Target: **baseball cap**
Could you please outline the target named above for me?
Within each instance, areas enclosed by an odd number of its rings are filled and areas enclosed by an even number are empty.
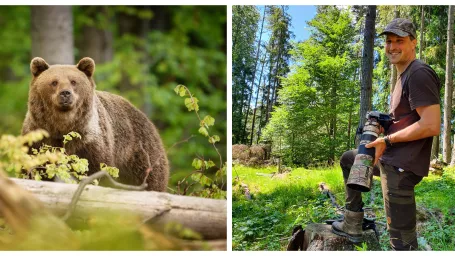
[[[386,26],[385,30],[378,36],[380,36],[388,33],[392,33],[401,37],[405,37],[410,35],[416,38],[416,29],[414,25],[411,20],[403,18],[397,18],[393,20]]]

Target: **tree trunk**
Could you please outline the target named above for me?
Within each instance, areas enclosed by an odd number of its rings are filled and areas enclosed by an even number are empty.
[[[351,148],[351,134],[352,118],[352,104],[349,111],[348,127],[347,142],[347,146],[346,150],[350,150]]]
[[[391,64],[391,70],[390,87],[390,95],[392,95],[394,90],[397,78],[397,71],[395,65]],[[397,6],[395,6],[394,14],[394,18],[399,18],[399,16],[400,14]]]
[[[451,116],[452,118],[452,102],[453,94],[452,96],[453,84],[453,48],[454,44],[453,41],[453,37],[454,29],[453,31],[454,21],[454,5],[449,6],[448,17],[447,40],[446,66],[445,85],[446,90],[445,93],[449,93],[448,98],[446,94],[445,97],[444,111],[444,146],[446,146],[445,150],[447,155],[447,159],[446,163],[449,163],[450,157],[450,153],[453,155],[452,160],[450,163],[451,166],[455,165],[455,150],[450,151],[451,147],[450,146]],[[446,158],[443,159],[446,160]]]
[[[376,8],[375,4],[368,6],[368,11],[366,17],[364,36],[363,54],[362,61],[362,70],[361,89],[360,108],[360,112],[359,127],[363,127],[365,119],[367,112],[371,110],[372,79],[373,63],[373,56],[374,40],[375,30]],[[357,147],[358,142],[356,142]]]
[[[273,86],[272,93],[270,101],[270,104],[268,104],[267,119],[267,121],[270,117],[270,113],[272,112],[272,108],[274,104],[275,105],[277,89],[278,85],[278,83],[279,77],[278,79],[279,73],[279,65],[281,57],[282,49],[283,45],[280,45],[278,42],[278,48],[279,46],[278,52],[278,56],[276,60],[275,68],[275,72],[273,76],[274,77],[274,81]],[[282,34],[280,30],[280,33],[279,42],[281,42],[281,36]]]
[[[261,25],[260,36],[258,42],[256,56],[255,65],[253,73],[253,75],[250,88],[250,93],[248,101],[247,108],[244,125],[243,130],[243,132],[244,138],[241,138],[245,141],[247,141],[246,128],[249,114],[250,106],[252,95],[254,91],[254,83],[256,76],[258,62],[260,62],[259,57],[260,50],[261,46],[261,42],[265,17],[266,13],[266,5],[264,8],[263,19]],[[258,83],[258,91],[259,89],[260,83],[259,85]],[[262,70],[261,73],[262,75]]]
[[[331,167],[334,164],[335,158],[336,134],[336,125],[337,115],[336,111],[337,105],[337,90],[336,85],[337,87],[336,81],[332,84],[331,93],[331,98],[330,107],[332,112],[330,122],[330,132],[329,136],[331,139],[330,145],[330,149],[328,163]]]
[[[247,87],[246,74],[246,72],[243,72],[242,76],[241,91],[241,95],[239,105],[240,114],[239,112],[239,118],[237,122],[239,135],[240,135],[237,141],[241,143],[244,143],[243,129],[242,130],[243,125],[242,125],[244,106],[244,102],[246,95],[245,91]]]
[[[147,19],[141,19],[141,29],[140,36],[145,43],[140,49],[142,56],[141,60],[142,64],[142,72],[144,79],[141,85],[143,93],[143,105],[141,109],[145,113],[147,117],[151,117],[153,112],[153,108],[150,95],[147,89],[148,87],[152,86],[152,81],[150,81],[150,76],[148,75],[150,71],[151,67],[150,47],[151,45],[148,35],[151,29],[151,21]],[[153,22],[159,24],[157,27],[161,27],[162,20],[155,20],[154,18]],[[142,7],[147,10],[149,10],[152,8],[149,6]]]
[[[453,6],[449,6],[448,19],[447,35],[446,66],[445,89],[444,102],[444,115],[443,138],[443,161],[450,164],[451,156],[451,129],[452,107],[452,90],[453,85],[452,80],[453,72],[452,74],[453,66],[453,17],[454,11]]]
[[[269,69],[268,80],[267,93],[266,102],[267,100],[265,111],[265,122],[264,124],[265,126],[268,122],[269,116],[269,105],[271,104],[270,95],[271,92],[270,92],[272,85],[271,83],[272,79],[273,63],[272,65],[273,57],[272,53],[270,54]],[[271,51],[273,51],[275,46],[273,42],[272,46]]]
[[[295,251],[299,250],[304,251],[354,251],[358,245],[351,242],[346,238],[334,234],[331,230],[331,225],[314,223],[306,225],[305,230],[301,230],[300,234],[295,232],[287,248],[288,251]],[[361,242],[365,243],[368,250],[377,251],[381,250],[380,245],[373,229],[362,231],[363,241]],[[297,232],[297,227],[293,229]]]
[[[439,151],[439,140],[440,136],[434,136],[433,138],[431,154],[431,160],[436,159],[438,159]]]
[[[97,64],[108,62],[113,59],[113,35],[112,30],[108,27],[101,27],[94,25],[91,26],[87,25],[83,25],[82,30],[81,28],[82,33],[81,37],[76,40],[76,46],[79,51],[79,53],[76,59],[80,59],[84,57],[88,57],[92,58],[95,62]],[[103,15],[106,19],[110,19],[108,11],[106,6],[80,6],[81,9],[85,16],[93,17],[96,15]]]
[[[32,57],[42,57],[48,64],[74,64],[73,22],[72,6],[31,6],[31,28],[32,50]]]
[[[419,52],[419,59],[424,60],[423,56],[424,44],[424,7],[422,4],[421,9],[421,18],[420,35]]]
[[[255,121],[257,108],[258,98],[259,96],[260,86],[262,78],[263,71],[265,64],[265,57],[262,64],[262,65],[259,82],[258,84],[258,88],[257,90],[255,103],[253,117],[251,129],[251,134],[250,141],[249,145],[251,146],[253,142],[254,132]]]

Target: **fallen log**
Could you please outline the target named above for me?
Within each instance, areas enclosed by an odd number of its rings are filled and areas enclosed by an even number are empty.
[[[80,217],[87,216],[90,212],[107,210],[114,211],[119,211],[139,215],[144,223],[162,224],[170,222],[176,222],[199,233],[205,240],[224,239],[227,237],[227,213],[226,200],[219,200],[185,196],[181,196],[158,192],[148,191],[130,191],[88,185],[84,189],[76,206],[75,215]],[[30,192],[41,201],[43,205],[57,215],[62,216],[65,214],[69,207],[72,197],[78,186],[74,184],[70,184],[18,179],[12,179],[17,184]]]

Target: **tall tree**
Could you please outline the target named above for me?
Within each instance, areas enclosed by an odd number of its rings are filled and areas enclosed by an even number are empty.
[[[50,64],[74,64],[74,53],[73,30],[73,23],[72,6],[32,6],[31,13],[32,57],[42,57]]]
[[[370,5],[367,12],[366,17],[364,35],[364,44],[362,60],[362,77],[361,81],[360,114],[360,118],[359,127],[363,127],[365,118],[367,112],[371,110],[372,84],[373,60],[374,41],[375,31],[376,7],[375,5]],[[358,144],[356,141],[356,145]]]
[[[424,29],[425,19],[424,10],[425,6],[423,4],[421,7],[421,16],[420,23],[421,21],[420,28],[420,33],[419,50],[419,59],[424,60],[423,54],[424,46]]]
[[[267,48],[269,55],[269,67],[266,100],[266,104],[264,109],[265,113],[260,115],[265,117],[265,121],[260,125],[262,126],[268,123],[273,107],[276,103],[277,90],[282,87],[280,78],[286,75],[289,70],[288,64],[290,56],[289,51],[291,48],[290,39],[294,36],[290,30],[291,22],[291,18],[287,11],[288,6],[269,6],[267,21],[268,25],[267,27],[271,34]]]
[[[447,42],[446,64],[445,87],[444,121],[444,140],[443,147],[444,161],[449,162],[450,160],[450,153],[452,153],[453,154],[452,159],[450,163],[451,166],[455,165],[455,148],[450,152],[451,149],[450,144],[451,120],[452,116],[452,102],[453,78],[453,49],[454,45],[453,40],[454,28],[453,30],[454,22],[454,6],[450,4],[448,12]]]
[[[263,16],[260,28],[259,37],[258,43],[256,49],[256,56],[254,69],[250,87],[249,90],[249,97],[247,105],[247,109],[245,113],[245,117],[244,126],[242,130],[242,140],[247,142],[247,138],[244,136],[247,136],[247,132],[246,130],[249,113],[251,101],[252,96],[254,92],[254,84],[256,76],[257,68],[259,61],[260,63],[259,56],[263,31],[265,18],[266,14],[266,10],[267,6],[265,6],[264,9]],[[259,82],[258,86],[258,90],[259,92],[260,81]],[[260,79],[262,75],[262,70],[261,72]],[[251,140],[249,141],[252,141],[252,137]]]
[[[355,60],[352,47],[355,33],[352,20],[348,11],[335,6],[318,6],[315,18],[308,22],[311,34],[310,38],[303,42],[297,43],[291,51],[292,59],[291,72],[285,77],[281,79],[282,88],[278,88],[278,103],[271,115],[270,121],[264,129],[264,138],[272,141],[272,151],[280,151],[284,162],[299,165],[307,166],[315,162],[333,163],[336,156],[345,150],[345,145],[349,105],[356,101],[351,90],[354,86],[353,81],[356,60]]]
[[[233,6],[232,29],[233,31],[232,62],[232,140],[234,144],[243,142],[243,127],[244,109],[246,109],[246,99],[251,93],[248,89],[248,83],[252,80],[253,70],[256,63],[254,57],[256,52],[255,49],[255,45],[256,33],[258,29],[258,23],[260,18],[260,14],[256,6]]]
[[[258,87],[256,93],[254,111],[252,121],[251,129],[250,140],[249,145],[251,146],[253,142],[254,132],[255,122],[256,118],[256,114],[258,101],[260,89],[261,81],[263,76],[263,72],[266,61],[266,56],[264,56],[264,59],[260,62],[262,62],[262,66],[259,78]]]

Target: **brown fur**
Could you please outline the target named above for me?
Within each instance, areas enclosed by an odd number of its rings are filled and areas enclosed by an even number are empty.
[[[34,58],[31,63],[32,80],[30,86],[29,93],[28,110],[23,125],[22,134],[38,129],[43,129],[49,132],[50,137],[41,142],[46,144],[59,147],[63,147],[63,135],[73,131],[81,134],[83,140],[75,139],[65,146],[67,152],[89,160],[90,174],[98,171],[101,163],[119,168],[119,181],[126,184],[140,185],[145,177],[145,171],[151,167],[151,172],[147,178],[148,190],[165,191],[168,182],[169,172],[168,161],[159,135],[155,127],[144,114],[122,97],[105,92],[95,90],[95,83],[93,79],[95,64],[91,58],[84,58],[76,65],[55,65],[49,66],[42,58]]]

